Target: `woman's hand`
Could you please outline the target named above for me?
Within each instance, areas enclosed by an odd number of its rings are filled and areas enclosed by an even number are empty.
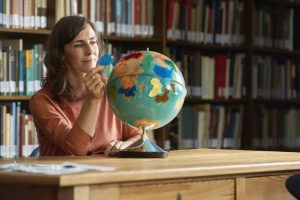
[[[82,106],[80,114],[77,120],[77,123],[82,130],[92,137],[94,136],[95,132],[96,123],[99,103],[99,99],[104,95],[104,91],[103,89],[105,85],[104,78],[102,78],[102,74],[104,70],[104,68],[97,67],[92,69],[83,77],[83,81],[86,87],[86,93],[84,102]]]
[[[93,98],[97,98],[97,99],[101,98],[104,93],[105,81],[105,80],[102,75],[103,71],[104,73],[104,68],[102,67],[96,67],[92,69],[84,76],[83,80],[85,84],[86,88],[86,92],[87,97]]]
[[[119,151],[124,149],[128,147],[135,142],[133,141],[129,141],[131,140],[125,141],[120,141],[114,140],[110,142],[110,143],[107,147],[104,153],[105,156],[114,155],[116,155],[118,152]]]

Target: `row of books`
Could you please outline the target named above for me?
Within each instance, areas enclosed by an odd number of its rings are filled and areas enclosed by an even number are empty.
[[[289,59],[285,57],[276,57],[255,55],[253,56],[252,77],[252,98],[273,99],[281,99],[279,100],[295,99],[300,97],[300,62],[298,61]]]
[[[239,99],[246,95],[245,85],[244,81],[245,77],[245,54],[240,53],[234,54],[223,54],[203,55],[199,52],[186,52],[178,53],[178,49],[174,48],[170,48],[169,51],[170,55],[180,68],[182,69],[186,84],[189,96],[194,97],[205,99]]]
[[[106,5],[107,5],[106,10],[106,14],[107,34],[110,35],[133,37],[139,36],[144,37],[152,37],[154,34],[154,10],[154,5],[153,7],[154,1],[152,0],[107,0]]]
[[[10,28],[39,29],[43,29],[47,28],[47,0],[0,0],[0,27]]]
[[[185,79],[188,96],[204,99],[239,99],[246,95],[245,83],[244,78],[245,80],[245,54],[237,53],[239,54],[223,54],[203,55],[199,52],[184,52],[177,48],[169,46],[168,51],[168,56],[174,60],[179,68],[181,69]],[[130,52],[130,50],[122,48],[122,46],[118,46],[108,43],[107,48],[107,52],[112,55],[117,62],[122,57]]]
[[[245,19],[244,2],[232,0],[227,1],[219,0],[199,0],[195,1],[191,0],[168,0],[168,17],[167,38],[174,40],[185,40],[193,42],[216,44],[225,45],[225,44],[238,45],[245,43]]]
[[[254,129],[253,146],[254,148],[269,149],[299,149],[300,145],[300,108],[298,107],[280,108],[276,108],[261,106],[257,106],[255,110],[255,115],[253,118]]]
[[[139,49],[136,47],[135,47],[131,49],[129,49],[121,45],[111,44],[113,43],[107,43],[106,48],[106,52],[111,55],[112,55],[115,62],[117,62],[123,57],[130,53],[137,51],[144,51],[148,49]]]
[[[294,34],[293,36],[294,30],[294,10],[290,8],[280,8],[279,10],[277,7],[275,12],[273,7],[261,5],[256,5],[254,12],[254,22],[255,26],[253,26],[254,30],[254,44],[258,46],[264,47],[268,47],[273,48],[273,47],[286,49],[293,50],[293,42]]]
[[[23,46],[23,39],[6,39],[4,40],[0,40],[0,94],[3,95],[32,95],[41,88],[41,80],[43,76],[45,69],[43,64],[43,60],[45,53],[44,49],[42,44],[26,45]]]
[[[222,105],[200,104],[198,105],[184,105],[177,118],[167,125],[168,139],[168,143],[167,149],[180,149],[203,148],[227,148],[236,149],[240,148],[241,142],[240,138],[241,138],[242,127],[243,109],[241,105],[234,105],[226,106]]]
[[[77,0],[56,0],[56,13],[55,20],[58,21],[61,17],[65,16],[74,15],[82,15],[88,17],[91,21],[95,23],[97,31],[102,33],[106,32],[108,36],[109,35],[113,35],[129,37],[141,36],[144,37],[152,37],[154,34],[154,24],[153,19],[154,15],[153,4],[153,0],[91,0],[87,1]],[[104,22],[107,22],[105,27]]]
[[[96,28],[98,32],[104,32],[104,13],[106,9],[105,8],[105,0],[90,0],[86,1],[82,0],[56,0],[55,3],[55,21],[57,21],[61,18],[65,16],[76,15],[81,15],[85,16],[90,20],[95,23]]]
[[[20,102],[12,102],[8,103],[0,103],[0,157],[8,158],[19,157],[28,157],[33,150],[38,144],[36,132],[32,117],[30,114],[26,114],[25,111],[22,111],[21,104]]]

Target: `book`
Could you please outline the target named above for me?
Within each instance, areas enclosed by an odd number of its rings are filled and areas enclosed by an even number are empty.
[[[34,49],[24,49],[24,55],[25,61],[24,59],[25,66],[24,66],[26,70],[25,71],[26,75],[25,82],[25,94],[28,95],[33,95],[34,91]]]
[[[193,108],[197,116],[196,119],[195,125],[196,141],[197,139],[196,146],[198,148],[204,148],[209,146],[209,141],[210,129],[209,131],[211,120],[211,105],[209,104],[198,104],[193,107]]]
[[[214,91],[214,95],[215,99],[225,99],[224,91],[226,82],[226,76],[227,60],[227,56],[224,54],[216,54],[218,55],[214,55],[213,57],[215,61],[215,76],[214,80],[215,80],[214,86],[215,84]]]
[[[2,45],[3,49],[6,49],[6,56],[7,70],[11,73],[9,77],[10,82],[8,87],[10,88],[9,91],[12,94],[16,94],[23,93],[23,89],[22,85],[23,83],[21,78],[19,74],[22,74],[22,57],[20,61],[20,59],[23,49],[23,40],[21,39],[3,39],[2,41]]]
[[[194,136],[195,138],[193,131],[193,110],[192,106],[188,105],[184,106],[183,106],[178,116],[178,120],[179,140],[179,149],[189,149],[194,148]]]

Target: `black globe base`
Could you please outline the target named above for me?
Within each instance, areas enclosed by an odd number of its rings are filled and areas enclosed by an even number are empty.
[[[149,139],[142,137],[140,139],[127,148],[118,152],[118,156],[124,158],[163,158],[167,157],[168,153],[169,152],[161,148]]]
[[[141,152],[125,151],[120,151],[118,154],[119,157],[124,158],[163,158],[167,157],[168,153],[169,152]]]

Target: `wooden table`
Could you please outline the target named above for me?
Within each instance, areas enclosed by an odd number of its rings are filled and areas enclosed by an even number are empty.
[[[49,163],[76,162],[84,164],[107,166],[115,166],[116,170],[112,172],[90,172],[68,175],[46,175],[22,173],[0,173],[0,199],[31,199],[52,199],[67,200],[71,199],[110,200],[168,200],[215,199],[222,200],[245,199],[254,200],[267,199],[274,200],[278,199],[283,200],[294,199],[285,188],[285,181],[288,176],[300,170],[300,153],[283,152],[251,151],[204,149],[196,150],[170,151],[168,158],[156,159],[105,158],[102,156],[78,157],[49,157],[22,159],[17,161],[42,164]],[[0,160],[1,164],[9,162],[9,160]]]

